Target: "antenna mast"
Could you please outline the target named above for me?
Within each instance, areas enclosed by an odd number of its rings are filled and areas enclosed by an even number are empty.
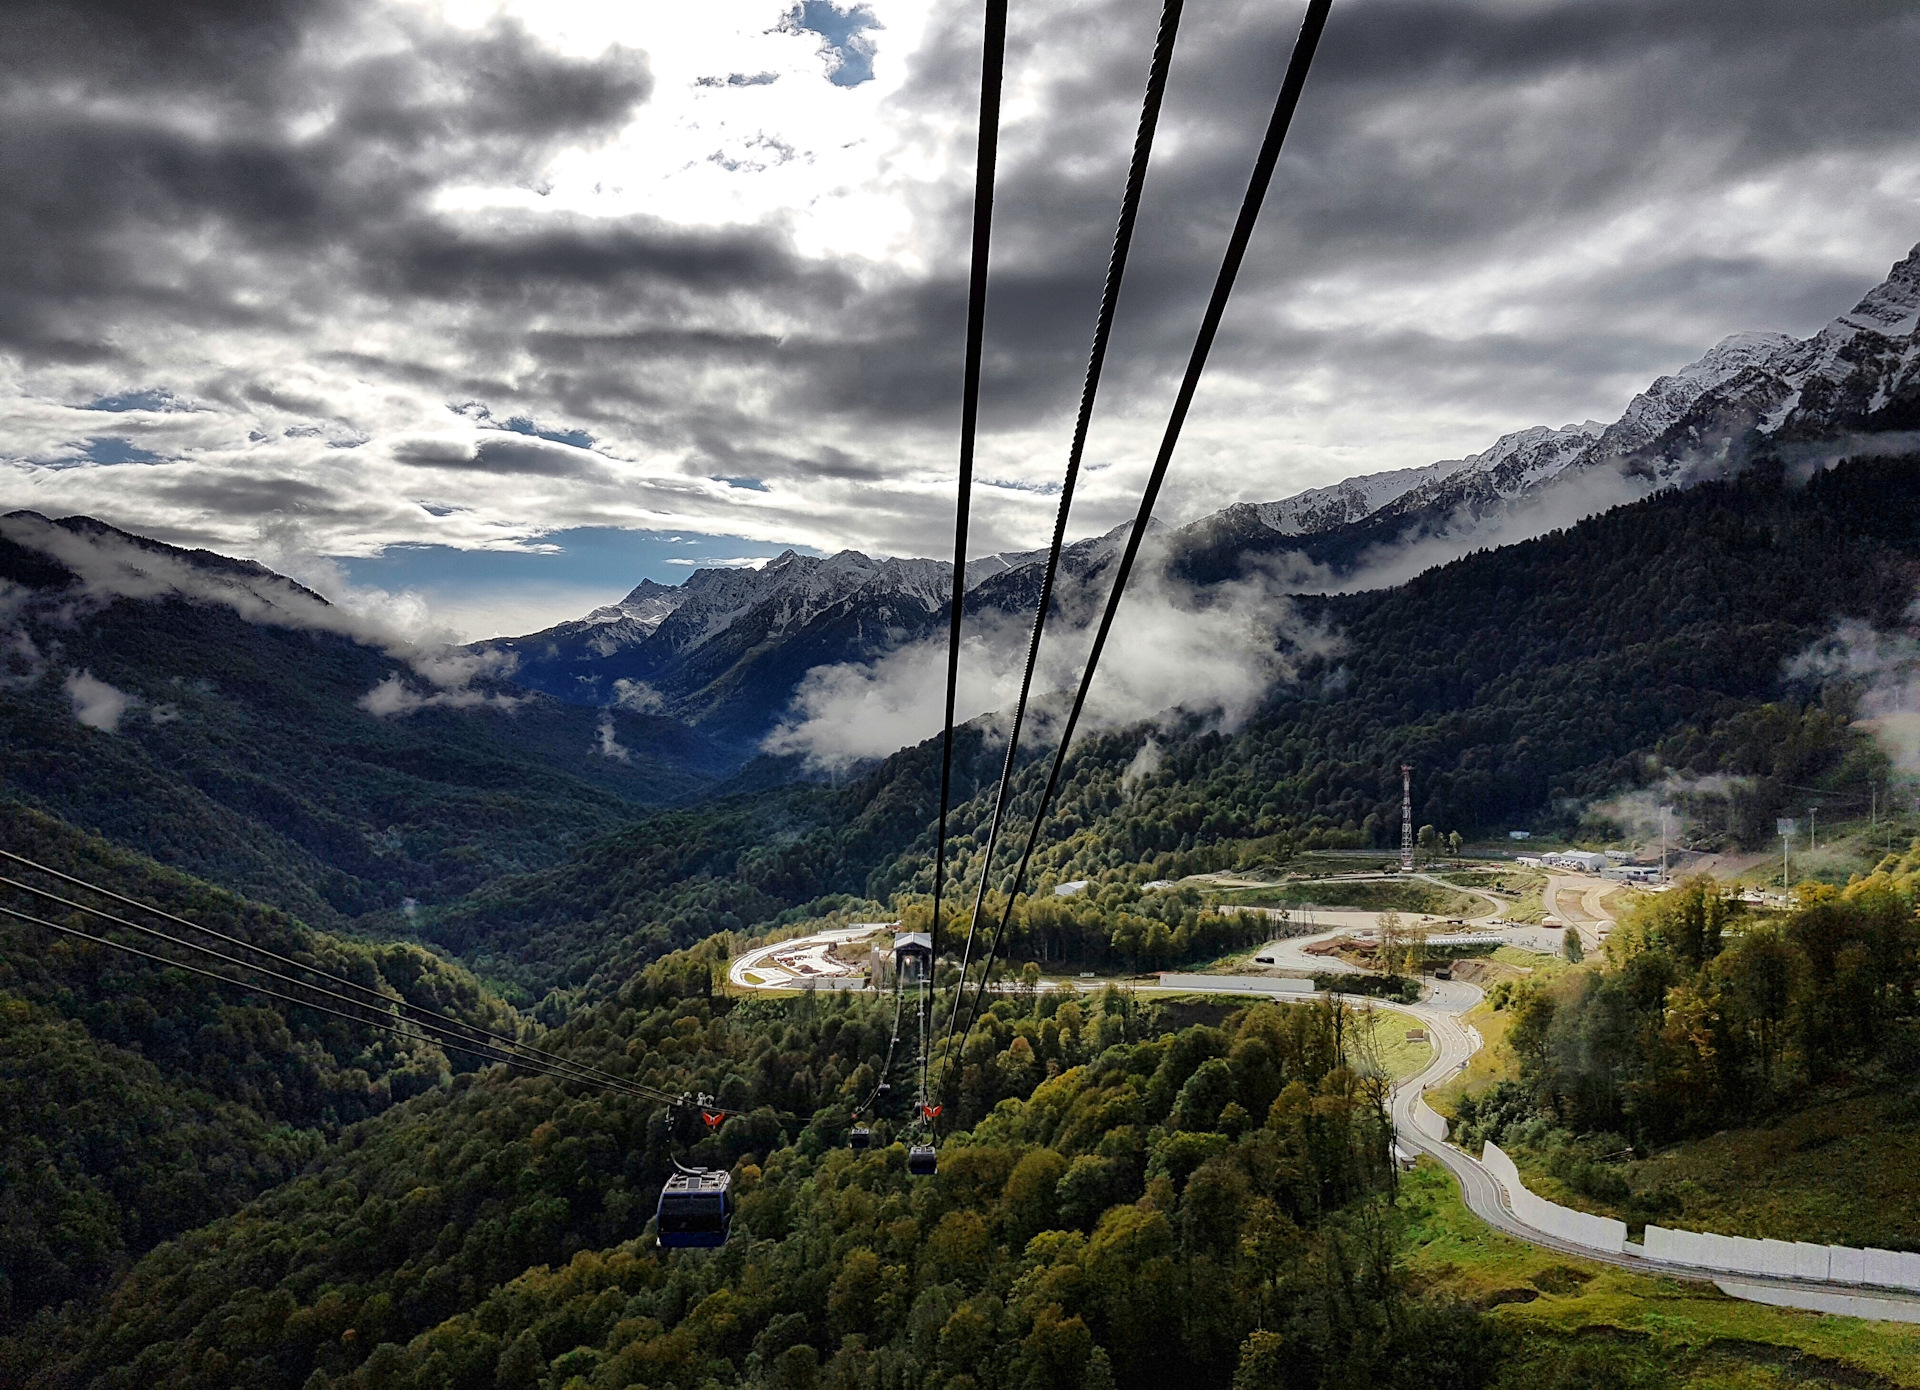
[[[1410,873],[1414,866],[1414,841],[1413,837],[1410,788],[1411,780],[1411,766],[1404,763],[1401,767],[1403,779],[1401,842],[1401,871]]]

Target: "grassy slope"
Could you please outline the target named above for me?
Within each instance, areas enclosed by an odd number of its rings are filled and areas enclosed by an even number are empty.
[[[1436,1111],[1450,1118],[1455,1114],[1454,1103],[1463,1095],[1480,1093],[1491,1088],[1500,1081],[1517,1077],[1517,1064],[1504,1039],[1515,1015],[1505,1010],[1496,1011],[1483,1001],[1465,1015],[1465,1022],[1481,1034],[1485,1044],[1469,1059],[1467,1067],[1451,1080],[1427,1093],[1428,1102]]]
[[[1385,1075],[1395,1080],[1416,1074],[1430,1064],[1434,1056],[1434,1047],[1430,1041],[1410,1041],[1407,1036],[1408,1030],[1421,1027],[1413,1017],[1396,1011],[1380,1009],[1365,1016],[1370,1035],[1363,1044],[1364,1050]]]
[[[1732,1130],[1668,1148],[1643,1161],[1618,1168],[1638,1197],[1664,1198],[1659,1225],[1755,1237],[1920,1250],[1920,1104],[1913,1096],[1896,1094],[1853,1098],[1816,1105],[1767,1125]],[[1528,1186],[1557,1202],[1627,1219],[1632,1214],[1621,1204],[1604,1202],[1575,1192],[1538,1170],[1524,1169]]]
[[[1772,1385],[1920,1386],[1920,1326],[1868,1322],[1767,1307],[1728,1298],[1709,1286],[1639,1277],[1608,1266],[1573,1260],[1500,1236],[1465,1209],[1450,1178],[1431,1161],[1424,1161],[1403,1183],[1402,1200],[1409,1222],[1411,1269],[1431,1287],[1498,1310],[1495,1317],[1525,1340],[1524,1350],[1502,1379],[1503,1385],[1647,1385],[1687,1390]],[[1588,1379],[1568,1377],[1568,1361],[1588,1363]],[[1615,1373],[1611,1378],[1593,1368],[1595,1362]]]

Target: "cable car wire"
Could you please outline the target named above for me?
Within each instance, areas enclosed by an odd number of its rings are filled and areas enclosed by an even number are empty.
[[[1128,538],[1004,906],[960,1036],[962,1048],[971,1031],[1016,900],[1022,888],[1106,642],[1237,277],[1333,1],[1310,0],[1237,217]]]
[[[509,1047],[532,1053],[540,1066],[577,1072],[581,1080],[616,1086],[642,1094],[651,1088],[601,1069],[430,1011],[262,947],[197,924],[54,870],[42,870],[65,880],[261,954],[370,997],[369,1002],[153,928],[0,874],[0,884],[41,897],[124,928],[359,1008],[414,1009],[413,1015],[399,1015],[419,1028],[505,1052]],[[21,857],[1,851],[6,857],[29,863]],[[649,1098],[671,1099],[662,1091]]]
[[[400,1026],[352,1014],[188,963],[0,905],[0,913],[42,928],[188,972],[270,998],[400,1036],[410,1042],[428,1042],[494,1063],[508,1065],[558,1080],[601,1085],[606,1089],[618,1089],[573,1074],[550,1069],[525,1058],[501,1055],[413,1032]],[[654,1100],[659,1097],[644,1095],[635,1098]]]
[[[233,937],[224,931],[196,922],[191,922],[166,910],[127,896],[88,881],[35,862],[25,855],[0,849],[0,858],[8,858],[17,864],[23,864],[32,870],[83,888],[87,891],[120,902],[169,922],[176,922],[192,931],[198,931],[243,950],[250,950],[298,970],[306,971],[311,975],[318,975],[330,985],[336,985],[366,996],[381,1008],[391,1008],[397,1004],[401,1010],[413,1010],[413,1017],[432,1027],[443,1027],[447,1029],[459,1029],[458,1037],[469,1037],[476,1032],[495,1046],[508,1046],[529,1052],[550,1066],[570,1067],[599,1079],[622,1085],[642,1085],[621,1075],[586,1062],[577,1062],[529,1042],[525,1042],[466,1021],[448,1018],[443,1014],[438,1014],[404,998],[382,994],[369,986],[311,965],[266,947],[260,947],[242,937]],[[216,950],[198,945],[139,923],[129,922],[81,902],[74,902],[51,892],[0,874],[0,883],[67,906],[131,929],[159,937],[189,950],[201,950],[249,970],[263,970],[263,968],[245,960],[235,960]],[[301,989],[324,989],[318,985],[312,985],[300,979],[293,979],[287,982],[300,985]],[[367,1004],[361,1004],[361,1000],[345,1000],[364,1009]],[[281,979],[286,979],[286,975],[278,975],[278,971],[264,971]]]
[[[984,23],[967,328],[965,353],[954,552],[931,926],[932,965],[937,967],[945,865],[948,815],[951,800],[955,710],[965,585],[964,577],[979,404],[981,368],[1007,20],[1007,0],[986,0]],[[926,1052],[923,1046],[920,1082],[922,1100],[926,1090]]]
[[[882,1087],[888,1085],[899,1040],[901,1018],[903,1017],[905,995],[896,977],[894,988],[895,1009],[886,1056],[872,1088],[864,1099],[851,1109],[856,1118],[869,1110],[879,1097]]]
[[[1183,0],[1165,0],[1149,72],[1064,476],[1053,535],[1035,611],[1026,663],[989,829],[955,996],[943,1045],[949,1052],[965,994],[966,979],[1005,813],[1010,801],[1017,754],[1042,638],[1064,546],[1064,539],[1124,276],[1182,12]]]

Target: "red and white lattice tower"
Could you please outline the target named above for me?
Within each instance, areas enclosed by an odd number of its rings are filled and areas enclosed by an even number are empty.
[[[1403,764],[1401,768],[1403,779],[1401,853],[1401,870],[1409,873],[1414,867],[1414,843],[1411,806],[1411,766]]]

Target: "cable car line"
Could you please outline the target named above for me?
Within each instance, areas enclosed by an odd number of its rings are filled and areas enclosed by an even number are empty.
[[[895,1009],[887,1052],[873,1086],[864,1099],[852,1107],[851,1118],[854,1124],[853,1136],[865,1133],[870,1140],[870,1132],[857,1124],[863,1115],[870,1111],[882,1093],[890,1090],[890,1079],[899,1040],[900,1023],[904,1010],[904,993],[897,979],[894,986]],[[865,1148],[866,1144],[859,1142],[857,1137],[851,1140],[853,1148]]]
[[[984,23],[966,346],[965,351],[955,534],[931,928],[932,961],[938,962],[948,817],[951,798],[955,708],[965,587],[964,575],[978,415],[982,355],[1007,18],[1007,0],[986,0]],[[923,1101],[926,1093],[926,1051],[923,1045],[920,1084]]]
[[[150,951],[0,905],[0,913],[26,923],[149,960],[164,966],[181,970],[284,1002],[394,1034],[410,1042],[428,1042],[491,1062],[515,1067],[557,1080],[596,1084],[587,1078],[547,1068],[528,1059],[502,1055],[411,1032],[401,1026],[351,1014],[198,966],[166,957]],[[652,1095],[639,1098],[656,1099]]]
[[[1229,241],[1129,535],[998,924],[991,939],[987,960],[974,993],[961,1043],[969,1036],[1017,897],[1020,893],[1114,619],[1244,257],[1333,0],[1310,0]]]
[[[406,999],[393,997],[323,969],[177,915],[2,849],[0,855],[63,881],[322,978],[330,984],[361,993],[382,1008],[399,1007],[413,1012],[410,1016],[429,1026],[459,1030],[456,1035],[471,1040],[475,1034],[493,1046],[523,1050],[550,1065],[574,1069],[592,1078],[626,1086],[645,1086],[592,1064],[580,1062],[508,1035],[436,1013]],[[189,950],[208,950],[196,944],[119,918],[114,915],[1,875],[0,882],[132,929],[165,938]],[[289,981],[305,988],[320,988],[303,981]],[[238,961],[246,969],[262,969],[250,962]],[[668,1093],[660,1091],[655,1098],[668,1099]]]
[[[1047,615],[1050,608],[1070,512],[1109,343],[1176,40],[1184,0],[1165,0],[1152,58],[1063,481],[1052,540],[1035,611],[1024,673],[993,811],[961,964],[960,978],[943,1043],[948,1073],[952,1066],[951,1043],[965,993],[966,978],[1005,813],[1011,799],[1015,763]]]
[[[671,1100],[665,1091],[648,1095],[651,1087],[527,1044],[505,1040],[505,1036],[422,1010],[353,981],[346,980],[263,948],[250,948],[371,997],[372,1004],[322,985],[316,984],[118,916],[0,874],[0,883],[79,911],[115,925],[336,1000],[357,1008],[415,1008],[415,1015],[399,1014],[402,1019],[435,1034],[435,1042],[446,1036],[506,1053],[509,1048],[520,1048],[535,1055],[539,1067],[570,1072],[583,1081],[618,1088],[646,1099]],[[248,945],[224,934],[205,929],[222,939]],[[156,909],[145,909],[179,922],[183,920]],[[134,901],[110,893],[121,901]]]

